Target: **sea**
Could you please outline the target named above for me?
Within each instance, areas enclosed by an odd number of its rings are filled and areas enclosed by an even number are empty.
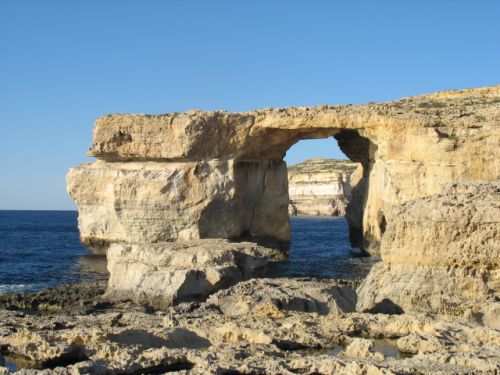
[[[0,211],[0,294],[26,292],[32,292],[66,283],[71,283],[91,279],[98,279],[107,277],[105,257],[94,255],[89,251],[83,248],[79,240],[79,233],[77,227],[77,211]]]
[[[76,211],[0,211],[0,294],[10,293],[33,292],[67,283],[107,278],[106,257],[93,254],[82,246],[79,240]],[[363,256],[349,245],[348,228],[344,218],[313,218],[291,217],[292,233],[292,244],[288,260],[277,264],[273,264],[269,271],[269,277],[283,277],[355,278],[364,276],[377,259]]]

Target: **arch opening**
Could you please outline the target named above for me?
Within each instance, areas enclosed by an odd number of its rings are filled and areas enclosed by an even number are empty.
[[[287,185],[289,198],[288,213],[290,217],[291,243],[287,261],[272,266],[270,271],[271,275],[284,276],[332,278],[341,278],[364,277],[376,259],[365,257],[369,254],[363,251],[363,214],[370,169],[370,154],[375,148],[368,139],[361,136],[358,131],[342,130],[330,138],[300,140],[290,147],[284,158],[288,165]]]
[[[317,133],[309,132],[299,135],[295,134],[281,141],[282,159],[248,159],[243,157],[234,161],[234,177],[235,199],[224,212],[224,216],[234,215],[234,220],[224,220],[225,224],[235,222],[234,228],[224,228],[224,231],[232,233],[230,238],[237,241],[246,240],[270,247],[278,247],[285,251],[290,249],[290,229],[289,215],[300,214],[300,211],[293,201],[290,208],[288,174],[285,160],[288,162],[287,151],[300,141],[311,142],[315,140],[330,141],[332,151],[336,141],[338,145],[337,157],[341,160],[350,160],[358,165],[356,172],[351,174],[356,177],[355,183],[347,184],[343,180],[341,190],[348,191],[349,198],[331,208],[330,216],[335,213],[344,215],[348,225],[350,244],[364,252],[369,249],[368,253],[377,253],[373,249],[378,246],[379,239],[371,236],[363,227],[363,217],[367,200],[370,175],[377,146],[362,134],[362,130],[342,129],[331,129],[327,132],[320,128]],[[204,238],[217,237],[218,233],[208,231],[203,236]],[[202,221],[209,224],[213,221],[210,214],[207,220]],[[216,209],[216,214],[221,216],[221,210]]]

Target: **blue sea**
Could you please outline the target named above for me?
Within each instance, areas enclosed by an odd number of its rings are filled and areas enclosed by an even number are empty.
[[[292,242],[288,260],[274,265],[270,271],[274,276],[330,278],[340,278],[345,279],[360,278],[366,276],[373,264],[381,259],[377,257],[370,257],[360,253],[359,249],[353,249],[350,244],[347,220],[342,217],[291,217],[292,237]]]
[[[105,257],[95,255],[83,248],[79,240],[76,211],[0,211],[0,293],[29,292],[83,280],[107,278]],[[348,278],[364,276],[376,259],[368,257],[360,257],[353,254],[348,238],[347,222],[342,218],[301,218],[293,217],[291,221],[292,227],[292,246],[288,260],[273,266],[270,271],[272,276],[286,276],[332,278]]]
[[[66,283],[76,282],[87,279],[106,278],[105,257],[93,255],[80,244],[77,226],[77,211],[0,211],[0,294],[7,293],[36,291]]]

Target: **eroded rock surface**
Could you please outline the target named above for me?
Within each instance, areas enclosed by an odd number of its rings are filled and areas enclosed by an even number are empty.
[[[269,315],[276,314],[280,315],[282,311],[314,312],[320,314],[325,314],[343,312],[351,312],[355,310],[356,302],[356,295],[350,287],[345,285],[339,285],[338,281],[330,280],[284,279],[256,279],[240,283],[229,289],[220,291],[209,298],[208,302],[218,306],[225,315],[234,316],[248,314],[248,313]]]
[[[31,368],[19,370],[18,374],[131,373],[159,373],[174,372],[194,374],[240,373],[245,374],[453,374],[493,374],[500,371],[500,331],[482,326],[465,315],[450,319],[422,314],[391,315],[348,312],[345,305],[346,285],[308,279],[261,279],[241,283],[217,294],[204,304],[183,303],[158,312],[151,312],[141,306],[125,302],[94,306],[84,314],[79,313],[78,301],[74,313],[43,315],[0,309],[0,347],[7,363],[11,368],[15,365]],[[246,309],[227,307],[235,298],[245,299]],[[309,309],[312,300],[333,307],[327,310]],[[9,374],[8,369],[0,367],[2,373]]]
[[[269,109],[240,113],[194,111],[162,115],[111,115],[97,119],[90,155],[99,158],[96,162],[72,168],[68,175],[68,190],[78,205],[81,237],[84,244],[96,251],[107,252],[111,247],[109,295],[127,296],[141,301],[158,300],[161,307],[174,302],[178,296],[198,294],[202,299],[241,273],[236,257],[200,264],[189,256],[189,247],[182,247],[167,261],[158,252],[163,243],[182,243],[213,238],[250,241],[271,248],[288,249],[290,240],[287,170],[282,159],[289,147],[301,139],[334,136],[345,154],[354,162],[361,164],[361,177],[352,190],[346,213],[352,244],[372,254],[378,254],[383,240],[383,265],[375,267],[360,291],[359,309],[370,310],[383,300],[395,313],[417,304],[422,311],[463,313],[462,300],[476,313],[476,302],[492,297],[498,290],[498,237],[490,226],[499,226],[494,214],[474,204],[482,199],[481,190],[455,194],[460,203],[434,197],[447,185],[456,181],[472,186],[482,181],[494,181],[500,179],[500,85],[476,89],[448,91],[390,102],[351,106],[327,106]],[[218,259],[218,248],[213,246],[213,259]],[[165,263],[155,264],[152,258],[164,259]],[[494,221],[483,223],[481,217]],[[462,193],[471,197],[458,198]],[[180,269],[173,264],[182,262]]]
[[[315,216],[345,216],[347,205],[351,197],[352,190],[352,186],[357,184],[362,172],[361,165],[347,161],[341,160],[316,158],[318,159],[309,159],[304,162],[295,165],[288,168],[289,198],[290,196],[289,213],[292,216],[302,215]],[[359,171],[355,170],[359,165]]]
[[[145,303],[154,308],[159,309],[165,308],[175,303],[202,300],[212,293],[235,284],[240,281],[263,275],[269,260],[283,260],[283,252],[259,246],[249,242],[236,243],[223,240],[193,240],[195,241],[146,244],[112,244],[108,251],[108,267],[110,274],[107,291],[107,299],[125,299],[129,298],[137,302]]]
[[[288,148],[301,139],[334,136],[344,152],[352,161],[361,163],[363,167],[362,179],[353,192],[353,199],[347,213],[353,241],[370,253],[377,253],[389,207],[414,199],[439,193],[443,185],[458,180],[495,180],[500,176],[499,148],[500,85],[476,89],[448,91],[390,102],[351,106],[327,106],[269,109],[240,113],[194,111],[161,115],[108,115],[97,120],[90,155],[102,160],[94,165],[72,169],[68,176],[69,193],[75,198],[82,218],[79,224],[83,241],[102,249],[118,238],[127,241],[129,236],[142,236],[138,222],[148,222],[147,240],[169,237],[173,240],[217,236],[250,235],[264,237],[273,237],[279,241],[290,240],[285,221],[287,213],[286,170],[278,166],[270,169],[259,163],[280,163]],[[143,193],[132,197],[134,184],[121,186],[119,182],[129,169],[123,165],[131,162],[135,169],[147,170],[153,162],[158,174],[165,174],[165,184],[147,192],[137,187]],[[203,205],[197,204],[190,187],[200,186],[209,197],[205,204],[222,210],[215,228],[206,229],[200,215]],[[88,189],[93,185],[107,187],[106,194],[108,201],[95,204]],[[243,198],[243,206],[236,215],[227,215],[225,209],[234,196]],[[241,161],[256,166],[251,172],[244,170],[243,175],[253,174],[255,179],[241,180],[238,166]],[[161,204],[170,206],[178,215],[158,225],[158,217],[165,219]],[[137,176],[137,184],[153,178],[154,172],[139,172]],[[130,198],[130,207],[136,211],[133,217],[121,197]],[[285,198],[285,204],[277,203],[269,209],[264,209],[271,202],[278,202],[278,197]],[[255,206],[265,210],[254,217],[250,208]],[[182,194],[186,194],[188,205],[178,201]],[[210,174],[219,174],[221,178],[211,179]],[[131,219],[137,214],[141,221]],[[177,167],[178,162],[188,163]],[[221,186],[218,180],[227,182]]]
[[[82,243],[96,252],[105,253],[112,242],[151,243],[170,241],[186,241],[203,238],[237,238],[243,235],[257,239],[270,239],[272,245],[286,247],[290,237],[287,210],[288,200],[287,193],[286,168],[283,162],[240,162],[214,160],[210,161],[165,163],[161,162],[108,162],[100,161],[71,168],[68,177],[68,192],[77,200],[79,213],[78,222]]]
[[[462,315],[467,310],[481,317],[484,309],[488,310],[487,306],[500,296],[500,183],[455,183],[446,187],[440,195],[423,198],[402,204],[391,217],[382,241],[381,255],[383,262],[373,267],[371,271],[359,289],[358,309],[383,309],[392,303],[399,306],[404,310],[427,312],[431,311],[454,315]],[[494,326],[500,319],[500,314],[494,319],[490,311],[490,324]]]

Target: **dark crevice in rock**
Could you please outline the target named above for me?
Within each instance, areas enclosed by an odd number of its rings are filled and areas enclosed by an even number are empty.
[[[281,350],[288,351],[293,351],[311,349],[311,348],[305,345],[295,342],[287,340],[273,340],[273,344]]]
[[[382,212],[379,212],[379,221],[378,219],[379,228],[382,234],[386,231],[387,223],[385,216]]]
[[[375,304],[373,308],[364,311],[364,312],[369,313],[376,314],[380,314],[399,315],[404,314],[404,311],[400,306],[396,304],[391,300],[387,298],[384,298],[383,300]]]
[[[133,372],[133,374],[162,374],[170,372],[176,372],[186,370],[190,370],[194,368],[194,364],[186,360],[186,361],[181,360],[181,361],[169,364],[163,364],[156,366],[140,369]]]
[[[12,367],[28,369],[53,369],[57,367],[66,367],[89,359],[85,352],[85,348],[80,345],[74,345],[69,348],[67,352],[58,357],[53,358],[43,361],[34,360],[24,355],[9,352],[5,353],[5,357],[10,363]]]

